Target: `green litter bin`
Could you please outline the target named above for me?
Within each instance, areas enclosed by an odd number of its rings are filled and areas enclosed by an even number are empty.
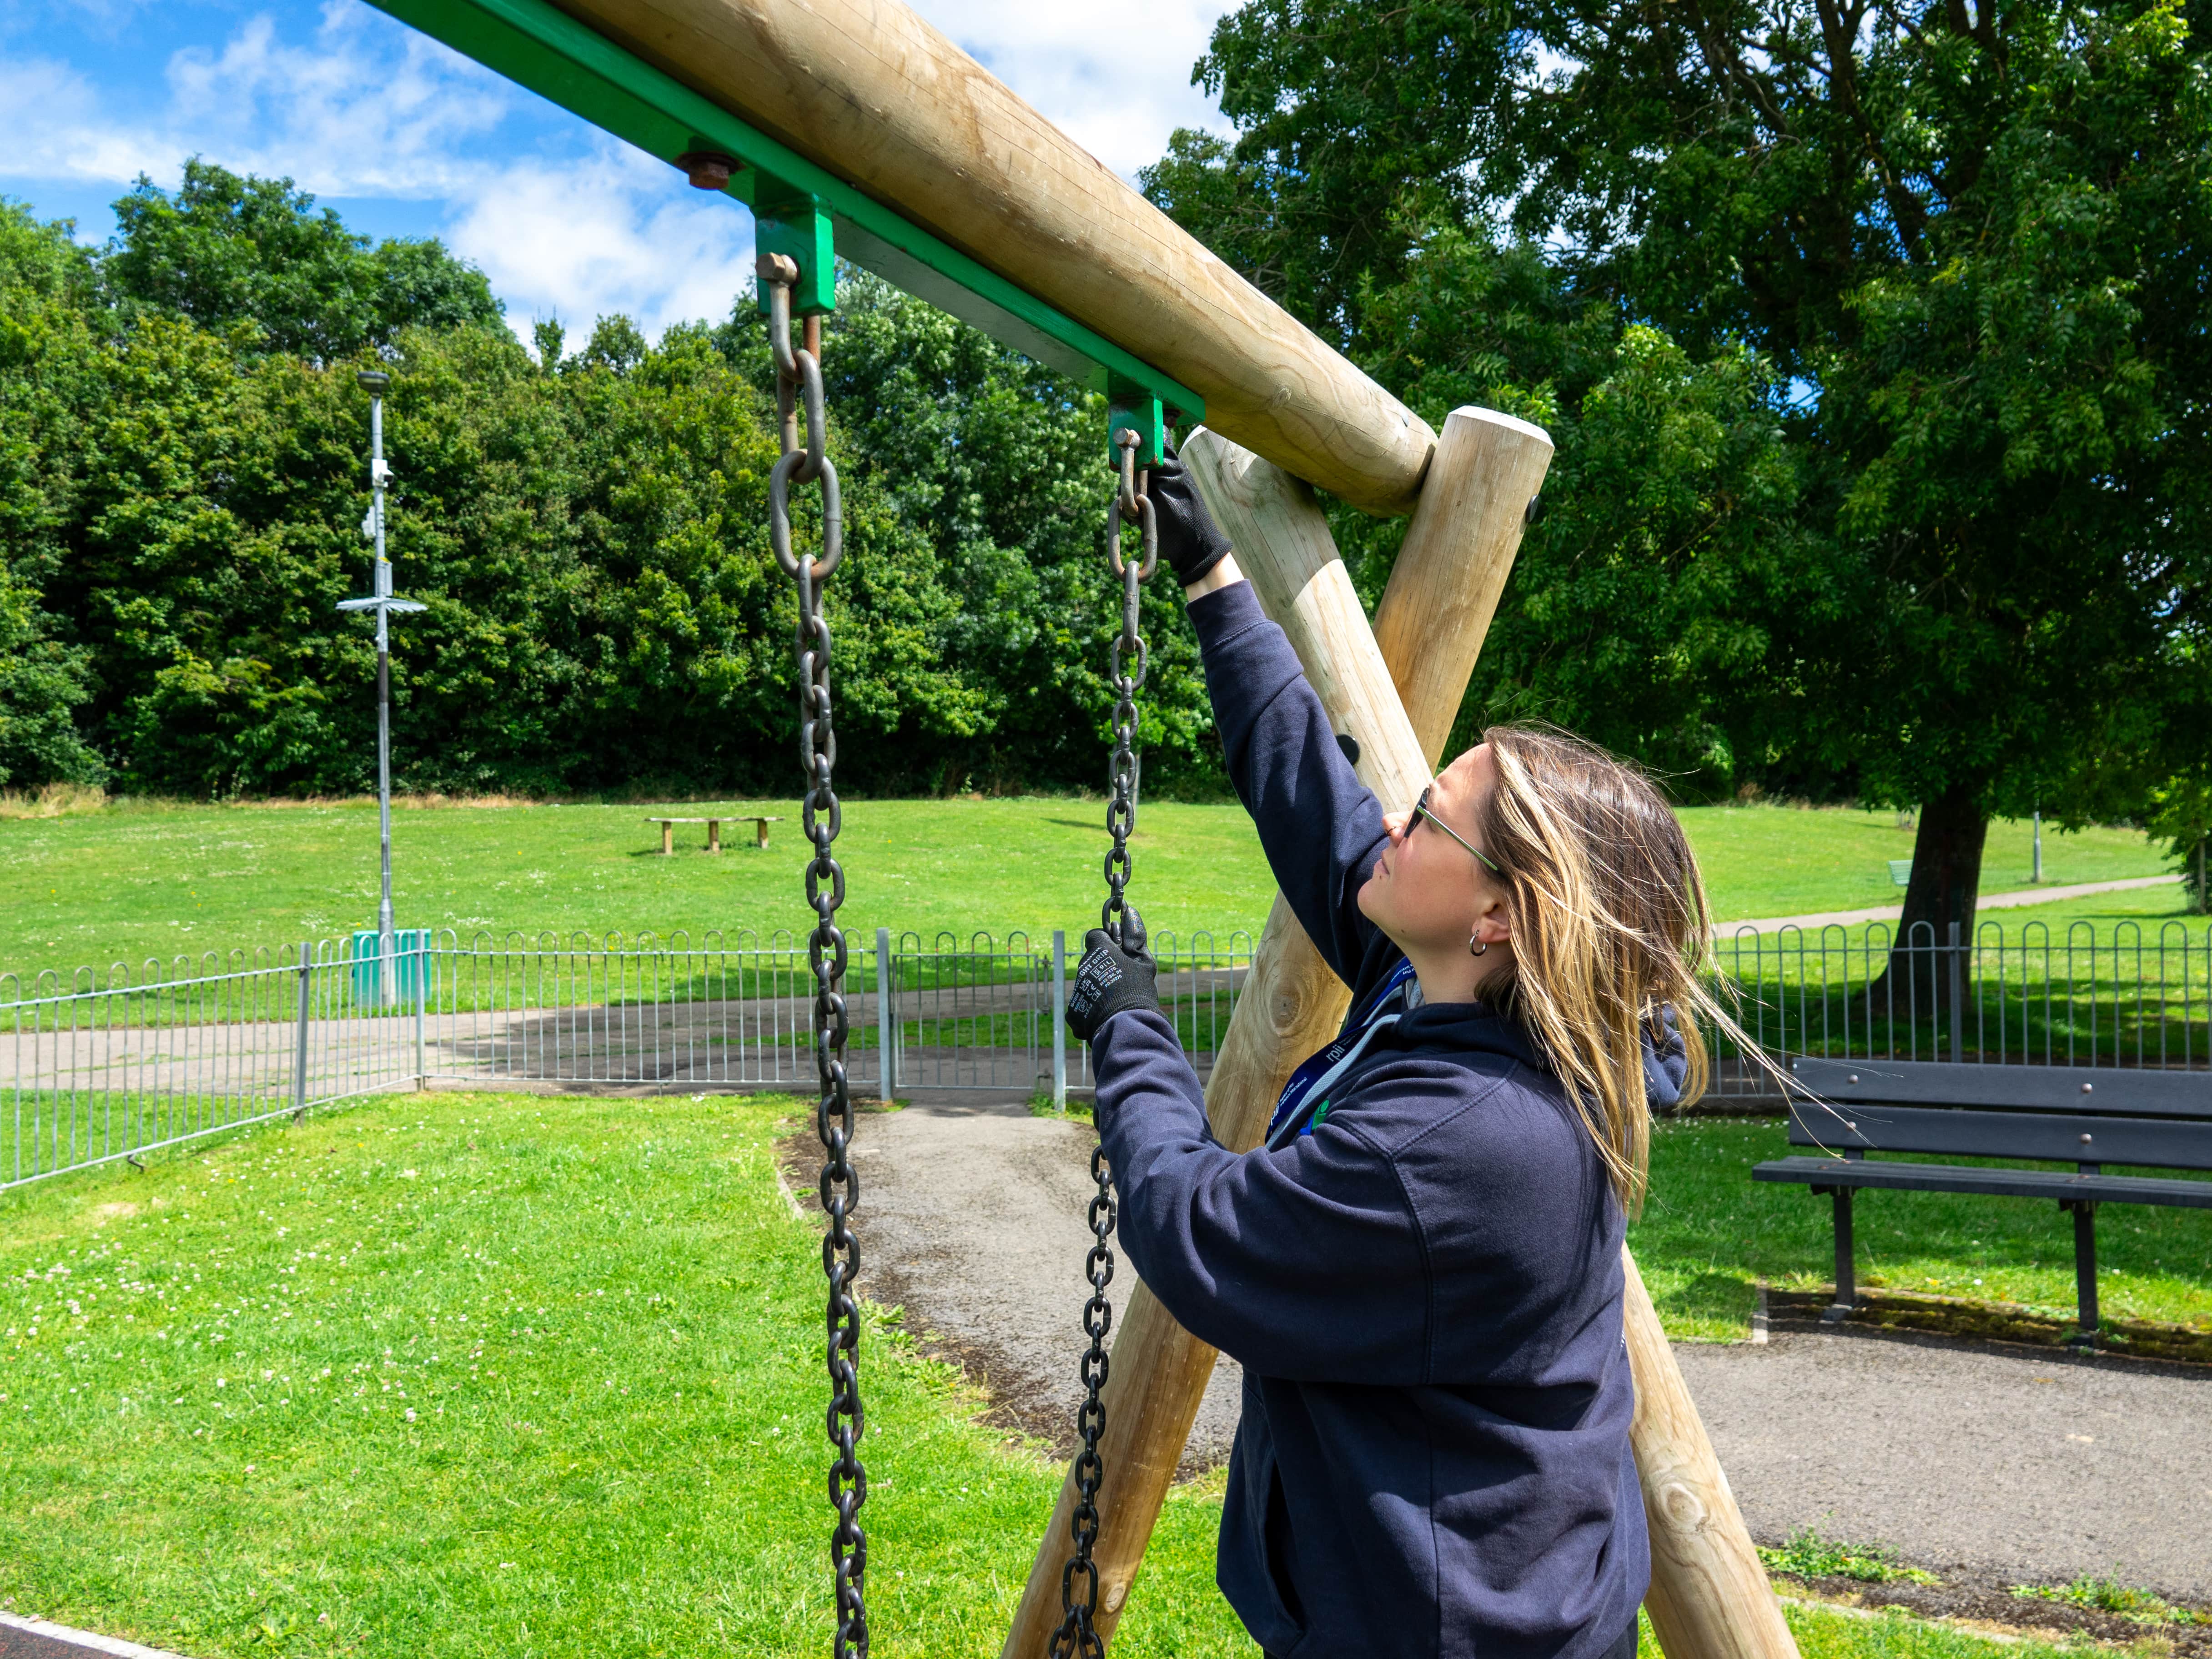
[[[432,929],[394,930],[396,1006],[412,1007],[419,998],[426,1001],[435,994],[435,970]],[[353,933],[351,956],[353,1000],[357,1006],[377,1006],[380,1000],[380,935],[372,929]]]

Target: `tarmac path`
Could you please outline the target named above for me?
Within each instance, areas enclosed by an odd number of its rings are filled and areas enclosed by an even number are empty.
[[[1754,1535],[1769,1545],[1808,1525],[1834,1539],[1890,1544],[1908,1561],[1994,1585],[2105,1573],[2201,1604],[2212,1601],[2212,1370],[1812,1327],[1778,1327],[1765,1346],[1677,1344],[1676,1353]],[[994,1401],[986,1419],[1072,1449],[1079,1352],[1092,1134],[1086,1123],[1030,1116],[1021,1102],[939,1099],[864,1118],[857,1138],[863,1294],[905,1307],[907,1324],[932,1352],[958,1360]],[[1192,1474],[1224,1458],[1237,1417],[1237,1370],[1225,1358],[1216,1372],[1183,1463]],[[810,1133],[787,1142],[788,1181],[801,1202],[810,1202],[819,1154]],[[1113,1286],[1118,1304],[1133,1282],[1124,1262]]]

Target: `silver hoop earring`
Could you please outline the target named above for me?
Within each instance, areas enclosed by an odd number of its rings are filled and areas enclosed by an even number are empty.
[[[1479,957],[1486,954],[1490,947],[1487,942],[1480,940],[1472,935],[1468,945],[1471,956]]]

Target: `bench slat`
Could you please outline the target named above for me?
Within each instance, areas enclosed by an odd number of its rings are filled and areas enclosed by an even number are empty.
[[[1837,1103],[1833,1114],[1818,1104],[1793,1104],[1789,1131],[1790,1145],[1838,1150],[1867,1150],[2212,1170],[2212,1119],[2197,1121],[1920,1108],[1870,1103]]]
[[[2212,1073],[2135,1068],[1832,1060],[1807,1057],[1793,1062],[1795,1079],[1815,1097],[1835,1103],[1882,1102],[1923,1105],[2212,1118]]]
[[[1753,1171],[1754,1180],[1826,1187],[1929,1191],[2212,1209],[2212,1182],[2150,1177],[2068,1175],[2060,1173],[1800,1157],[1761,1163]]]

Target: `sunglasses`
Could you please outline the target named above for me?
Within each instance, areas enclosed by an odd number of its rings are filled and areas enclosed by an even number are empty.
[[[1425,821],[1431,824],[1469,852],[1494,874],[1502,877],[1504,872],[1489,856],[1441,821],[1431,806],[1431,786],[1425,788],[1407,819],[1404,835],[1409,837],[1416,827]]]

